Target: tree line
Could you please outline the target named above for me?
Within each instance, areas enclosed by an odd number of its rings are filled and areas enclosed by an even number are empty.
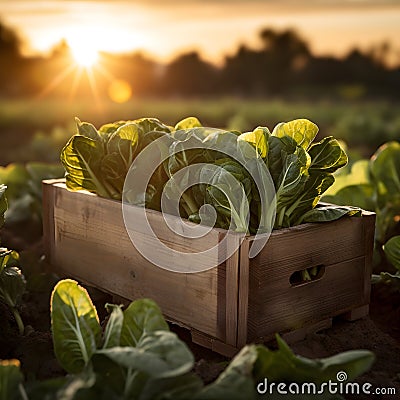
[[[397,98],[400,87],[400,66],[388,67],[388,58],[392,49],[387,42],[365,51],[353,49],[344,57],[313,55],[308,44],[296,31],[290,29],[279,31],[267,28],[260,32],[261,47],[254,49],[243,44],[238,47],[234,54],[225,57],[222,64],[218,66],[204,60],[198,52],[194,51],[179,55],[169,63],[162,64],[139,52],[128,54],[112,54],[102,53],[98,64],[94,66],[89,77],[87,71],[80,71],[74,64],[68,44],[64,41],[53,48],[49,55],[25,57],[21,53],[21,41],[16,32],[0,22],[0,97],[21,97],[42,95],[57,96],[92,96],[94,82],[96,92],[98,96],[106,95],[111,82],[115,79],[124,80],[129,84],[135,97],[146,96],[169,97],[173,96],[188,97],[234,96],[267,98],[277,96],[323,97],[340,96],[350,98],[375,97]]]

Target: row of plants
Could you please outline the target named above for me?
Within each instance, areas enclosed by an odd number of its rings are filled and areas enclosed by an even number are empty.
[[[11,311],[17,325],[19,333],[22,335],[24,332],[24,325],[18,309],[23,294],[25,290],[26,282],[24,277],[18,265],[19,257],[18,253],[3,247],[0,247],[0,301],[4,303]],[[4,215],[7,209],[7,203],[5,193],[7,186],[0,184],[0,229],[4,223]]]
[[[272,219],[274,228],[288,227],[305,222],[320,222],[334,220],[344,215],[360,215],[359,208],[318,204],[322,195],[335,181],[333,173],[347,164],[347,155],[337,140],[329,136],[314,144],[319,128],[309,120],[300,119],[278,124],[271,133],[267,127],[259,127],[250,132],[227,131],[202,127],[197,118],[189,117],[177,123],[175,127],[169,126],[154,118],[144,118],[132,121],[121,121],[104,125],[97,130],[92,124],[77,120],[77,134],[72,137],[62,151],[61,160],[66,170],[66,183],[69,190],[87,190],[100,196],[122,200],[125,179],[132,164],[141,152],[151,147],[151,153],[159,151],[163,159],[151,177],[145,192],[132,187],[129,194],[124,194],[124,201],[156,210],[161,210],[161,196],[164,189],[168,192],[167,196],[179,198],[179,215],[194,222],[203,222],[199,210],[205,204],[211,205],[217,216],[214,226],[227,229],[233,225],[233,230],[253,233],[270,229]],[[276,216],[262,210],[264,205],[271,206],[273,201],[276,205]],[[196,164],[201,165],[193,174],[183,169]],[[198,183],[185,190],[180,188],[188,182]],[[139,164],[135,167],[145,172],[149,165]],[[274,197],[268,196],[272,186]],[[175,178],[183,171],[181,180]],[[232,184],[232,175],[236,184]]]
[[[147,299],[135,300],[125,310],[120,305],[106,304],[109,316],[103,330],[100,324],[97,312],[86,290],[72,280],[67,279],[59,282],[55,287],[51,297],[51,321],[55,352],[59,362],[68,374],[64,377],[49,380],[25,383],[18,360],[0,361],[0,398],[9,400],[92,399],[153,399],[190,399],[201,400],[275,398],[270,395],[259,394],[256,389],[257,382],[262,382],[266,378],[270,382],[314,382],[318,385],[328,381],[337,382],[337,372],[346,371],[348,379],[352,380],[369,369],[374,361],[374,354],[366,350],[349,351],[327,358],[314,360],[296,356],[280,337],[276,337],[278,350],[271,350],[263,345],[247,345],[232,360],[218,378],[206,386],[193,371],[195,358],[186,345],[175,333],[171,332],[158,307],[153,301]],[[317,397],[326,399],[342,397],[326,393]]]
[[[336,177],[336,182],[323,198],[323,200],[337,204],[343,204],[357,206],[376,213],[375,250],[375,259],[376,269],[380,268],[388,261],[391,267],[387,266],[380,276],[375,276],[375,282],[383,281],[391,282],[400,288],[400,142],[392,141],[381,146],[369,160],[360,160]]]

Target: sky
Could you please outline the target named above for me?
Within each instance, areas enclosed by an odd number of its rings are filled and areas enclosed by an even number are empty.
[[[37,52],[46,52],[63,38],[73,47],[79,50],[92,49],[113,52],[128,52],[134,50],[142,50],[160,59],[169,59],[178,53],[192,49],[198,50],[209,60],[220,61],[224,55],[233,53],[241,42],[253,47],[258,47],[258,32],[265,27],[280,29],[294,28],[306,39],[314,53],[343,55],[356,46],[365,49],[380,43],[385,40],[390,41],[398,53],[396,57],[400,59],[400,1],[344,0],[230,0],[124,0],[55,0],[51,1],[37,0],[0,0],[0,20],[18,30],[25,43],[24,51],[28,53]]]

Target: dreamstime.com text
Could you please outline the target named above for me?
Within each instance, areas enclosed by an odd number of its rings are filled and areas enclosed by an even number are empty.
[[[332,395],[348,395],[355,394],[378,395],[396,395],[396,388],[392,387],[375,387],[370,383],[346,382],[347,378],[347,374],[343,371],[339,371],[336,376],[336,381],[329,380],[329,381],[318,384],[309,382],[301,383],[268,382],[267,378],[257,384],[257,392],[260,394],[277,394],[286,395],[290,394],[299,395],[315,395],[328,393]]]

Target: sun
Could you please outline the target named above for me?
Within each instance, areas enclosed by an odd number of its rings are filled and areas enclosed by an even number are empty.
[[[76,63],[80,66],[86,68],[90,68],[95,65],[99,58],[99,51],[89,43],[84,41],[82,42],[75,42],[70,44],[73,57]]]

